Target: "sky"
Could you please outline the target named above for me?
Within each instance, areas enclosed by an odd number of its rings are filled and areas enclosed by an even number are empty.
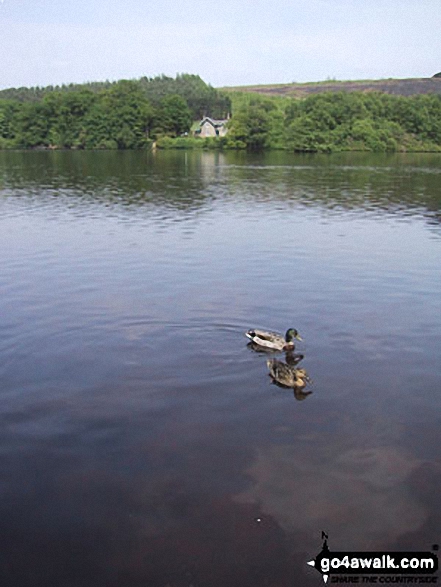
[[[0,0],[0,89],[11,87],[56,85],[82,82],[140,78],[164,74],[174,77],[178,73],[197,74],[214,87],[315,81],[423,77],[430,77],[441,70],[441,0],[99,0]]]

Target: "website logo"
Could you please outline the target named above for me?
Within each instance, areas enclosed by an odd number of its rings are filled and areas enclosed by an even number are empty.
[[[437,583],[437,577],[428,580],[420,579],[438,572],[438,556],[431,552],[352,552],[348,551],[338,552],[331,552],[328,546],[328,535],[322,531],[323,544],[322,549],[316,557],[306,563],[321,573],[325,584],[332,575],[371,576],[364,582],[376,583],[371,575],[395,575],[410,576],[403,582],[407,584],[418,583]],[[390,583],[390,580],[380,578],[379,583]],[[438,550],[438,545],[434,545],[432,550]],[[358,580],[352,580],[351,583],[358,582]]]

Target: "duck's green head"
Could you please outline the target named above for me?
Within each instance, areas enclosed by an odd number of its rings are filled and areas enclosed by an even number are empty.
[[[302,339],[296,329],[291,328],[287,330],[285,337],[286,342],[292,342],[294,338],[301,341]]]

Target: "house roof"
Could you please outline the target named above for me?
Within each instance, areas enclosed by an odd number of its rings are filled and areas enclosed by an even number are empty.
[[[213,127],[217,127],[222,126],[228,122],[228,120],[227,119],[221,120],[216,120],[206,116],[201,120],[200,125],[201,126],[207,122],[213,126]]]

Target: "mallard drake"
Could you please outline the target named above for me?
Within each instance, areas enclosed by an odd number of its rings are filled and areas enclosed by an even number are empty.
[[[262,331],[263,330],[253,329],[249,330],[244,334],[248,338],[255,344],[259,346],[267,349],[280,351],[285,350],[290,350],[294,349],[294,339],[302,340],[297,330],[292,328],[291,328],[286,331],[285,337],[278,333]]]
[[[297,369],[283,362],[276,359],[270,359],[266,362],[269,369],[269,374],[275,382],[285,387],[295,388],[299,388],[301,389],[305,387],[307,383],[311,381],[305,369]]]

